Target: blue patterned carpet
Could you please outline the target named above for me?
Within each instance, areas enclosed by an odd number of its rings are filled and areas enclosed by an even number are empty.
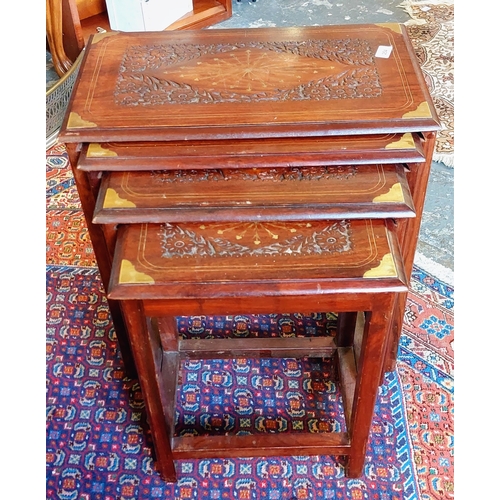
[[[150,441],[145,431],[142,396],[137,381],[126,378],[99,276],[63,147],[57,146],[47,153],[47,369],[46,499],[66,500],[169,499],[332,499],[377,500],[453,498],[453,373],[451,349],[453,336],[453,289],[420,269],[414,268],[397,371],[388,375],[379,391],[363,477],[356,480],[345,478],[342,459],[327,457],[287,457],[177,461],[178,484],[163,483],[153,466]],[[344,428],[342,402],[337,386],[329,381],[329,361],[315,360],[241,359],[185,362],[177,395],[177,433],[239,433],[320,432]],[[278,315],[260,316],[178,317],[179,334],[186,336],[255,335],[279,336],[333,334],[336,319],[334,314]]]

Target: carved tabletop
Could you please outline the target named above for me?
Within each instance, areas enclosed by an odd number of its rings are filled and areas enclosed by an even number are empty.
[[[428,100],[404,27],[397,24],[373,25],[191,31],[131,34],[114,32],[95,35],[89,44],[69,115],[61,133],[66,141],[90,141],[104,135],[107,140],[180,140],[309,135],[337,135],[343,133],[379,133],[435,129],[437,121],[434,110],[429,107]]]

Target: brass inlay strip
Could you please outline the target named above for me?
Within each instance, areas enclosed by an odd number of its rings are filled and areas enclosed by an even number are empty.
[[[106,191],[105,197],[103,205],[103,208],[135,208],[136,204],[126,199],[120,197],[118,193],[113,188],[108,188]]]
[[[430,117],[432,116],[429,105],[426,101],[424,101],[413,111],[408,112],[403,115],[402,118],[425,118]]]
[[[415,144],[412,133],[406,133],[397,141],[395,141],[385,146],[385,149],[413,149],[415,148]]]
[[[365,272],[362,278],[373,278],[392,277],[396,277],[397,273],[395,263],[391,253],[387,253],[382,259],[378,266]]]
[[[404,201],[404,194],[401,185],[398,181],[390,188],[388,192],[377,196],[373,200],[373,202],[390,203],[400,202]]]
[[[71,111],[69,116],[68,123],[68,128],[71,129],[76,128],[80,128],[97,127],[97,124],[94,123],[83,119],[79,114],[73,111]]]
[[[87,152],[87,157],[115,157],[119,155],[115,152],[109,149],[103,148],[101,144],[97,143],[90,143]]]
[[[100,41],[105,38],[118,34],[118,32],[116,31],[108,31],[110,32],[106,32],[98,33],[94,34],[94,36],[92,40],[92,44],[98,43]]]
[[[144,273],[137,271],[134,266],[129,260],[123,259],[121,265],[119,276],[119,280],[118,280],[120,284],[153,284],[155,283],[154,279],[150,276]]]
[[[401,34],[402,32],[400,24],[396,23],[374,23],[378,26],[388,28],[392,30],[392,31],[396,33]]]

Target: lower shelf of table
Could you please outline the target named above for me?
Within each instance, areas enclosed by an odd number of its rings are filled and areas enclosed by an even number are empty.
[[[172,452],[174,459],[203,458],[234,458],[264,456],[297,456],[320,455],[341,455],[348,454],[350,447],[350,440],[347,432],[336,433],[302,434],[297,433],[281,435],[248,435],[226,436],[202,436],[181,438],[177,437],[172,439]]]
[[[238,457],[271,456],[344,455],[350,452],[350,423],[353,405],[357,374],[354,347],[334,348],[334,354],[327,365],[331,370],[331,381],[337,383],[335,391],[335,404],[329,402],[333,410],[331,415],[321,416],[322,410],[309,419],[303,418],[301,422],[322,421],[324,428],[329,425],[336,426],[336,431],[317,431],[321,424],[316,424],[316,432],[311,432],[305,422],[302,430],[291,430],[294,426],[294,418],[285,415],[281,417],[279,412],[265,412],[266,408],[260,408],[255,405],[249,412],[254,419],[248,430],[224,434],[219,427],[214,434],[205,433],[198,435],[191,429],[187,429],[188,435],[179,435],[187,431],[179,422],[175,426],[175,406],[181,404],[177,392],[181,387],[190,389],[188,380],[187,385],[178,385],[178,376],[172,376],[172,371],[179,373],[179,358],[187,359],[187,363],[207,362],[207,358],[199,359],[192,359],[192,350],[184,348],[190,341],[181,341],[179,353],[165,352],[157,367],[157,374],[164,400],[165,425],[172,431],[171,446],[173,459],[227,458]],[[291,351],[291,345],[310,340],[299,337],[299,339],[253,339],[273,344],[285,340],[289,347],[284,356],[294,355],[298,362],[298,354],[303,354],[303,350]],[[260,432],[256,429],[259,418],[263,427],[269,422],[273,424],[281,419],[287,420],[287,431]],[[228,410],[227,419],[237,419],[239,415],[220,402],[221,410],[216,412],[220,421],[223,410]],[[236,361],[229,352],[217,351],[220,359]],[[329,343],[331,352],[332,338],[319,338],[314,340],[317,345]],[[301,388],[303,392],[302,398],[307,399],[307,393],[303,386],[292,392],[297,398]],[[207,378],[218,375],[216,370],[206,368]],[[260,351],[254,359],[265,358],[265,352]],[[193,341],[204,347],[211,341]],[[227,343],[238,343],[238,339],[228,339]],[[324,401],[314,400],[314,404],[325,405]],[[254,376],[264,375],[253,370]],[[304,402],[304,414],[309,413]],[[270,349],[269,354],[276,355],[274,351]],[[194,391],[185,397],[194,396]],[[328,421],[329,416],[335,425]]]

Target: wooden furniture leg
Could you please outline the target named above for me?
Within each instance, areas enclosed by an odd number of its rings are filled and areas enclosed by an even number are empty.
[[[424,134],[425,139],[424,146],[426,159],[425,163],[411,164],[407,176],[409,186],[416,211],[416,217],[397,222],[397,229],[398,238],[401,249],[406,275],[410,281],[415,256],[425,200],[426,191],[432,163],[432,154],[434,150],[436,139],[436,132],[428,132]],[[402,332],[404,313],[406,305],[407,294],[402,294],[397,297],[391,330],[391,337],[387,345],[387,350],[384,356],[385,360],[384,372],[390,372],[395,370],[400,338]]]
[[[54,68],[60,78],[69,71],[84,47],[84,40],[77,28],[79,24],[78,12],[76,4],[74,0],[46,0],[46,34],[48,46],[52,57]]]
[[[170,444],[174,429],[168,424],[175,421],[174,417],[175,405],[175,389],[177,384],[178,352],[164,352],[158,330],[148,326],[142,307],[141,301],[123,301],[122,306],[127,326],[130,333],[130,343],[136,361],[139,381],[144,395],[145,405],[155,446],[156,462],[157,469],[163,479],[168,482],[176,482],[176,473]],[[172,390],[168,390],[169,386]]]
[[[439,121],[404,25],[389,24],[364,27],[308,27],[298,30],[249,30],[193,30],[186,32],[96,34],[86,49],[83,65],[62,129],[62,138],[71,145],[72,166],[107,296],[120,305],[124,327],[117,335],[135,359],[152,431],[157,466],[164,480],[175,480],[174,459],[302,455],[346,455],[348,478],[361,476],[374,407],[383,370],[394,370],[406,299],[407,276],[411,273],[434,143]],[[175,396],[180,358],[210,359],[216,357],[333,357],[345,408],[347,431],[326,433],[257,433],[250,435],[175,435]],[[177,339],[175,315],[299,312],[340,312],[338,339],[314,337],[250,339]],[[202,13],[229,14],[230,0],[200,0],[190,15],[174,28],[191,29]],[[252,87],[241,91],[240,65],[257,71],[265,51],[270,82],[281,82],[274,90],[259,78],[252,78]],[[332,73],[331,65],[343,60],[346,50],[357,52],[364,47],[352,63],[352,77],[344,83],[342,66]],[[369,51],[391,39],[392,57],[382,60]],[[325,95],[312,98],[321,74],[332,81]],[[211,61],[216,58],[229,68],[223,79],[214,78]],[[151,56],[163,45],[173,45],[176,58]],[[136,176],[127,189],[112,173]],[[172,188],[170,193],[153,192],[157,181]],[[131,89],[127,82],[137,82],[144,74],[149,83]],[[272,124],[265,111],[273,103]],[[166,69],[173,78],[163,83]],[[340,103],[338,91],[347,93]]]
[[[230,18],[232,15],[232,0],[193,0],[193,10],[166,28],[166,30],[176,30],[201,29],[223,21]]]
[[[338,313],[338,317],[336,333],[336,345],[339,347],[345,347],[353,345],[353,341],[355,330],[357,318],[357,312],[342,312]]]
[[[385,349],[385,338],[386,330],[390,324],[391,316],[388,311],[392,311],[394,298],[391,296],[386,306],[381,306],[376,310],[367,313],[356,381],[356,386],[350,423],[351,448],[346,467],[346,476],[355,478],[362,475],[366,452],[366,447],[372,422],[373,413],[378,392],[378,387],[383,367],[383,356]]]
[[[384,360],[384,355],[396,294],[408,291],[394,229],[384,221],[371,220],[368,225],[366,221],[350,221],[352,248],[349,259],[337,260],[335,252],[311,257],[306,248],[288,258],[263,262],[260,252],[250,255],[243,267],[239,257],[222,249],[219,254],[200,257],[191,253],[183,257],[167,252],[160,242],[169,240],[168,234],[197,235],[196,230],[206,231],[203,241],[222,232],[229,239],[231,230],[236,231],[231,224],[201,225],[182,225],[167,227],[158,224],[124,225],[118,229],[109,296],[121,301],[146,405],[159,472],[169,481],[175,476],[174,460],[225,457],[312,455],[348,456],[347,477],[359,477],[362,473],[368,437]],[[280,434],[257,431],[249,435],[219,434],[175,435],[175,407],[179,359],[233,359],[241,356],[251,358],[279,358],[326,357],[335,359],[347,430],[338,432]],[[332,311],[341,312],[339,347],[332,337],[179,339],[174,316],[187,315],[238,314],[242,311],[268,315],[276,311]],[[303,234],[319,234],[324,222],[312,222],[301,227],[300,240],[304,240]],[[377,258],[364,264],[367,270],[357,264],[374,254],[373,247],[359,244],[371,235],[370,242],[376,242]],[[293,223],[280,225],[284,235],[299,232]],[[267,264],[267,268],[256,271],[256,264]],[[317,286],[318,274],[322,280],[320,294]],[[289,257],[286,247],[281,253]]]
[[[95,199],[94,190],[91,185],[88,173],[80,170],[76,167],[78,159],[78,153],[76,149],[76,145],[67,145],[67,151],[72,170],[89,234],[104,288],[107,296],[111,269],[112,251],[109,247],[112,243],[108,241],[113,237],[108,228],[102,225],[97,225],[92,222],[92,216],[95,204]],[[121,308],[119,301],[108,298],[108,304],[124,365],[125,371],[128,377],[133,378],[137,378],[137,373]],[[106,238],[106,231],[108,234]]]
[[[139,381],[144,394],[147,414],[153,439],[157,469],[164,480],[171,482],[176,481],[174,458],[196,458],[216,456],[236,456],[232,436],[219,437],[208,436],[189,439],[191,447],[174,436],[176,394],[180,355],[178,335],[174,316],[151,318],[146,317],[142,300],[124,300],[122,304],[139,373]],[[395,293],[377,294],[377,310],[361,313],[365,319],[359,346],[338,347],[342,358],[340,365],[340,383],[350,385],[342,388],[348,435],[347,441],[340,433],[337,438],[328,434],[321,436],[324,443],[330,442],[347,457],[346,476],[354,479],[362,475],[371,424],[378,391],[378,384],[383,366],[383,356],[395,298]],[[275,437],[256,435],[243,439],[236,437],[243,446],[249,439],[255,446],[248,446],[244,453],[240,450],[241,456],[254,456],[256,448],[264,456],[279,454],[289,455],[295,453],[283,442],[276,448]],[[310,453],[308,448],[316,446],[317,436],[304,436],[294,435],[293,441],[302,451]],[[212,358],[203,346],[207,343],[199,342],[200,350],[187,355],[198,359]],[[228,350],[219,350],[217,354],[226,358],[236,354]],[[257,356],[269,357],[263,350]],[[323,446],[323,453],[333,452],[327,448]],[[224,341],[219,341],[218,345],[222,346]],[[271,441],[275,444],[269,447]]]

